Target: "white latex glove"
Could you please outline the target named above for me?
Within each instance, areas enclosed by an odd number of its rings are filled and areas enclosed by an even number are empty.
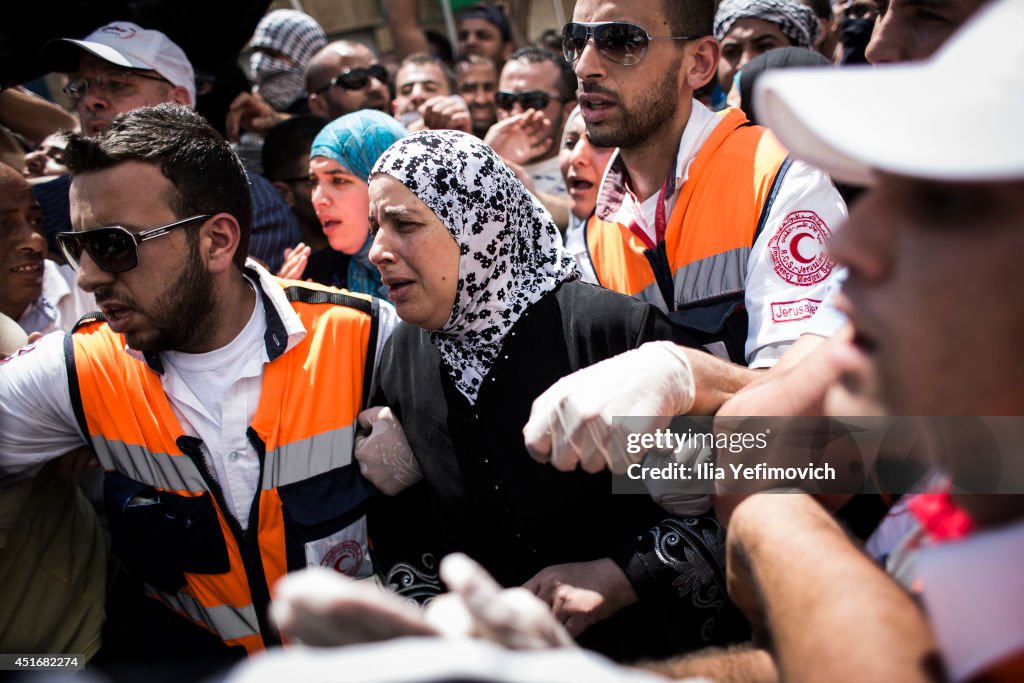
[[[695,386],[691,366],[682,348],[671,342],[649,342],[638,348],[600,362],[560,379],[534,401],[530,417],[523,430],[526,446],[536,460],[551,463],[557,470],[572,471],[578,463],[586,472],[596,472],[607,467],[617,474],[623,474],[629,465],[642,459],[646,449],[631,454],[626,451],[627,435],[668,427],[672,417],[686,413],[694,406]],[[614,416],[646,417],[651,419],[630,420],[628,424],[613,425]]]
[[[705,513],[712,508],[708,490],[709,482],[694,478],[689,480],[677,479],[663,479],[645,478],[643,481],[654,502],[672,514],[683,517],[695,517]],[[688,467],[695,467],[702,463],[713,460],[713,453],[711,447],[682,448],[679,453],[669,452],[666,457],[657,457],[654,451],[647,453],[642,466],[662,467],[670,463],[684,464]]]
[[[465,635],[492,641],[510,649],[544,649],[562,647],[575,647],[575,642],[563,625],[556,619],[548,605],[527,589],[521,587],[504,589],[477,563],[464,554],[456,553],[445,557],[440,564],[440,576],[451,592],[436,599],[426,609],[426,620],[448,636]]]
[[[340,573],[323,568],[315,567],[288,574],[276,583],[274,589],[274,600],[270,606],[270,615],[280,631],[289,641],[320,647],[330,647],[379,641],[408,636],[436,636],[440,633],[424,620],[419,610],[371,581],[351,579]]]
[[[422,479],[422,473],[405,436],[402,426],[388,407],[373,407],[360,412],[356,420],[360,426],[371,430],[368,435],[358,434],[355,440],[355,457],[359,464],[361,473],[383,493],[390,496],[394,495],[418,482]]]

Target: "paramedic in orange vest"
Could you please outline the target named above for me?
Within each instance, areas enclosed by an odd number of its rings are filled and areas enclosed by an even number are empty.
[[[106,472],[104,491],[114,550],[130,573],[141,580],[151,606],[139,631],[175,621],[175,633],[196,631],[216,652],[243,655],[278,642],[266,619],[271,587],[285,572],[320,564],[357,577],[371,574],[364,511],[372,490],[352,464],[354,426],[369,390],[380,349],[394,325],[393,308],[380,301],[306,283],[278,280],[246,256],[252,211],[245,173],[229,145],[199,116],[179,105],[164,104],[123,114],[95,138],[71,135],[67,146],[73,231],[57,238],[83,289],[94,294],[101,313],[82,319],[73,334],[51,333],[0,366],[0,487],[34,475],[48,461],[88,442]],[[162,654],[187,647],[164,635]]]
[[[655,304],[717,356],[756,369],[768,368],[800,337],[838,272],[825,249],[834,229],[846,217],[846,207],[826,174],[798,160],[791,160],[770,131],[748,123],[740,109],[714,113],[692,98],[694,91],[713,79],[721,47],[712,35],[714,0],[627,2],[621,0],[578,0],[572,22],[563,27],[563,48],[580,81],[578,100],[591,144],[617,148],[602,179],[595,210],[585,229],[587,249],[599,284]],[[539,460],[550,460],[561,469],[570,468],[591,450],[604,451],[609,415],[632,415],[647,369],[662,366],[664,350],[640,348],[618,365],[621,377],[590,369],[586,376],[620,387],[613,395],[570,375],[539,398],[526,431],[527,445]],[[685,402],[662,400],[660,416],[687,410]],[[692,374],[678,359],[679,373]]]

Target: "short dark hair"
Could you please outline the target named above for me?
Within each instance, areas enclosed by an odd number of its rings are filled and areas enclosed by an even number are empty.
[[[485,4],[471,7],[459,13],[456,23],[460,24],[467,18],[481,19],[490,23],[498,29],[502,37],[503,42],[509,43],[513,40],[511,25],[503,10],[500,6],[490,5]]]
[[[410,54],[402,60],[398,68],[398,72],[410,65],[425,65],[432,64],[438,67],[444,76],[451,95],[457,92],[455,76],[451,68],[439,56],[423,52]],[[395,87],[398,87],[396,71],[395,82]]]
[[[574,69],[562,56],[548,49],[532,46],[528,46],[515,51],[510,57],[506,64],[516,60],[535,63],[551,62],[559,69],[559,88],[561,97],[567,100],[574,97],[578,87],[578,81]]]
[[[308,156],[313,140],[327,123],[326,119],[313,115],[297,115],[276,124],[267,132],[262,149],[262,164],[265,176],[271,181],[282,180],[282,169],[294,161],[297,156],[302,155]]]
[[[178,219],[199,214],[230,213],[240,225],[240,240],[233,262],[241,269],[247,256],[252,220],[252,201],[248,177],[239,159],[226,140],[197,113],[181,105],[165,103],[152,107],[139,108],[116,116],[109,126],[94,138],[75,133],[69,134],[64,159],[72,176],[104,170],[129,160],[156,164],[173,187],[165,199]]]
[[[662,7],[669,24],[672,35],[701,37],[713,34],[714,19],[717,2],[713,0],[662,0]]]

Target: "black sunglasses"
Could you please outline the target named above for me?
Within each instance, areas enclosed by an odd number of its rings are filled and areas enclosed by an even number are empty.
[[[601,55],[613,62],[627,66],[638,64],[646,55],[651,40],[693,40],[698,36],[652,36],[641,26],[624,22],[572,22],[565,25],[562,32],[562,45],[564,56],[569,63],[574,63],[581,55],[592,36],[596,48]]]
[[[113,273],[121,273],[135,268],[139,262],[139,245],[143,242],[167,234],[172,230],[194,222],[211,218],[213,214],[201,214],[135,234],[122,226],[107,226],[79,232],[60,232],[56,234],[56,241],[68,262],[75,271],[79,270],[81,256],[84,250],[101,269]]]
[[[504,111],[508,111],[512,110],[517,102],[520,103],[523,109],[531,109],[541,110],[547,107],[551,100],[556,100],[560,102],[570,101],[562,99],[541,91],[529,91],[519,92],[499,91],[495,93],[495,103],[497,107]]]
[[[347,90],[358,90],[364,88],[369,83],[371,76],[386,85],[389,79],[387,70],[381,64],[375,64],[368,67],[358,67],[345,70],[325,85],[313,91],[316,94],[321,94],[333,86],[339,86]]]

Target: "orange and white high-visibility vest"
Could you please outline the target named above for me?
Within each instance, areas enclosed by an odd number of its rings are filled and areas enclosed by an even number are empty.
[[[100,321],[83,321],[67,341],[72,402],[80,423],[106,471],[105,494],[115,551],[130,569],[143,579],[147,593],[184,617],[218,635],[229,646],[243,646],[250,654],[275,641],[266,624],[271,585],[287,572],[305,567],[310,543],[330,542],[330,565],[344,571],[367,567],[364,508],[373,491],[351,460],[357,414],[365,405],[373,371],[377,330],[377,301],[318,286],[281,282],[286,295],[307,331],[305,338],[285,352],[287,338],[275,309],[268,304],[268,353],[257,410],[246,435],[260,458],[260,483],[244,530],[228,509],[221,489],[206,463],[197,439],[184,434],[161,384],[159,360],[155,355],[143,362],[125,352],[123,338]]]
[[[730,359],[743,364],[747,328],[744,298],[748,259],[754,241],[763,228],[774,197],[788,167],[787,152],[768,129],[750,124],[740,110],[728,109],[700,149],[689,170],[666,226],[664,239],[652,250],[626,226],[591,216],[586,227],[586,244],[600,285],[645,300],[666,312],[673,321],[687,328],[701,344],[724,343]]]

